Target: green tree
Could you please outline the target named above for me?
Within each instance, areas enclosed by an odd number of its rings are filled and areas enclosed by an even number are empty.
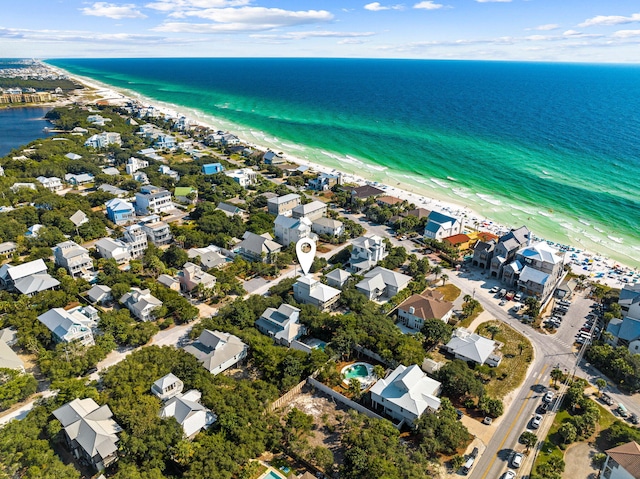
[[[498,334],[501,330],[499,326],[491,324],[486,327],[486,331],[491,335],[491,340],[494,340],[496,334]]]
[[[526,431],[521,434],[520,439],[519,439],[521,443],[525,445],[527,452],[536,445],[536,444],[538,440],[537,435],[529,431]]]
[[[557,368],[555,368],[550,372],[550,376],[553,381],[554,386],[558,384],[556,383],[563,378],[564,374],[561,369]]]
[[[558,429],[558,433],[562,438],[564,444],[570,444],[576,441],[577,437],[577,430],[575,426],[571,422],[566,422]]]
[[[431,348],[440,343],[446,343],[451,339],[452,331],[452,327],[441,320],[433,318],[430,318],[425,320],[420,332],[424,335],[425,343]]]
[[[595,382],[595,384],[597,387],[600,394],[602,394],[602,392],[607,386],[607,382],[605,379],[601,378],[597,378]]]
[[[448,275],[444,274],[441,277],[443,287],[444,286],[446,282],[449,278]]]

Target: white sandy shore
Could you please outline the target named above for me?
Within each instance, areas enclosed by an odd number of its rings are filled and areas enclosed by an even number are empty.
[[[582,246],[576,246],[573,251],[566,253],[565,260],[571,265],[573,272],[579,275],[584,274],[594,281],[620,288],[624,285],[623,279],[640,281],[640,274],[634,269],[597,254],[582,250]],[[492,232],[497,235],[505,234],[510,229],[503,225],[496,223],[472,210],[467,206],[432,198],[407,191],[396,186],[375,183],[375,186],[385,190],[389,195],[405,200],[419,208],[441,211],[458,218],[463,221],[466,228],[473,229],[477,222],[480,226],[480,230]],[[190,116],[162,105],[152,99],[144,98],[135,99],[117,91],[108,85],[104,85],[87,78],[69,74],[65,71],[52,67],[52,69],[65,74],[76,81],[94,90],[93,94],[115,105],[123,105],[131,101],[137,101],[155,108],[162,113],[172,116]],[[298,164],[307,166],[317,172],[338,173],[338,170],[287,154],[282,154],[288,161]],[[342,172],[343,181],[362,185],[374,183],[361,176]],[[214,125],[190,118],[194,124],[214,129],[221,129]],[[265,152],[269,147],[252,143],[240,138],[247,145]]]

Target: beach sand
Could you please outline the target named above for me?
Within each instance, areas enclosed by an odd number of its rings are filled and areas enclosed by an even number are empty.
[[[622,288],[626,282],[640,281],[640,273],[635,269],[589,251],[584,251],[582,246],[562,245],[566,246],[565,261],[576,275],[586,275],[590,280],[613,287]],[[463,221],[465,228],[471,230],[480,225],[479,230],[501,235],[509,231],[508,227],[501,225],[463,205],[441,200],[405,190],[400,187],[376,182],[375,186],[385,190],[390,195],[412,203],[417,207],[444,212]],[[146,98],[135,99],[108,86],[48,65],[51,69],[65,74],[90,89],[86,96],[91,95],[116,106],[122,106],[130,102],[140,102],[148,106],[153,106],[159,111],[172,117],[183,116],[189,118],[189,115],[163,105],[159,102]],[[289,162],[307,166],[315,172],[338,173],[339,170],[288,154],[282,154]],[[375,183],[360,175],[341,172],[344,183],[363,185]],[[216,130],[221,129],[212,124],[190,118],[192,123]],[[240,137],[245,144],[259,150],[266,151],[268,147],[250,142]],[[537,239],[544,241],[543,237]]]

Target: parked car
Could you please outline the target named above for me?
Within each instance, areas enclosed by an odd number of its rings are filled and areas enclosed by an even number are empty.
[[[540,414],[536,414],[533,418],[531,422],[531,427],[534,429],[538,429],[540,425],[543,418]]]
[[[507,300],[506,299],[502,299],[499,304],[500,306],[504,306],[507,302]]]
[[[548,410],[548,403],[544,402],[542,402],[539,406],[537,410],[538,413],[543,414],[547,412]]]
[[[500,290],[499,286],[495,286],[490,289],[490,293],[496,294],[494,293],[496,293]]]
[[[519,468],[521,466],[523,459],[523,454],[519,453],[515,453],[512,458],[511,461],[511,466],[515,468]]]
[[[640,422],[637,414],[634,413],[633,412],[629,418],[629,420],[632,424],[636,425]]]
[[[505,296],[507,291],[504,288],[500,290],[499,293],[498,292],[500,298],[504,297]]]
[[[501,477],[500,479],[515,479],[516,475],[516,473],[515,472],[511,470],[507,470]]]
[[[551,403],[554,397],[554,395],[553,391],[549,391],[551,390],[547,391],[542,399],[544,403]]]
[[[482,423],[486,425],[491,425],[492,423],[492,418],[488,416],[487,416],[483,419]]]
[[[608,394],[604,393],[601,396],[602,401],[606,404],[609,405],[613,405],[614,402],[612,398]]]
[[[517,301],[521,301],[522,297],[522,293],[518,292],[514,297],[514,300]]]

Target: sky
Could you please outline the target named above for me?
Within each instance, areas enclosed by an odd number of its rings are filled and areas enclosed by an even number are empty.
[[[410,1],[290,0],[136,0],[123,2],[68,0],[21,0],[3,2],[0,18],[0,58],[197,57],[319,57],[453,59],[640,63],[640,0],[416,0]]]

